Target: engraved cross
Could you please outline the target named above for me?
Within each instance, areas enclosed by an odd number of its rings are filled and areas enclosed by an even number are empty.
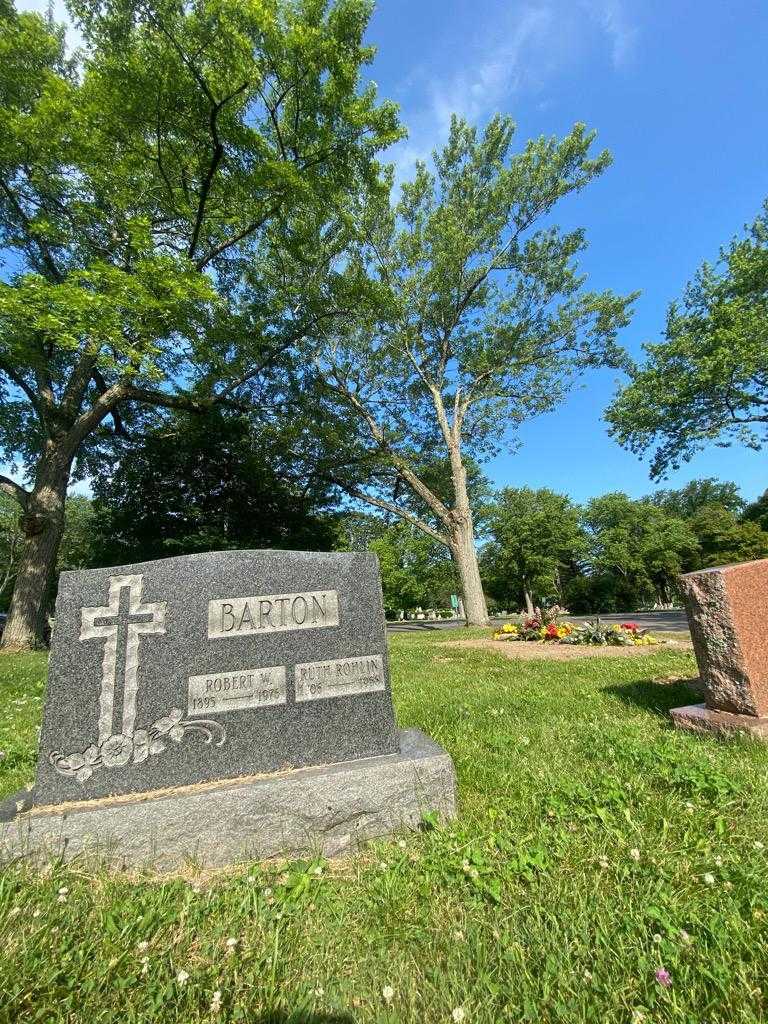
[[[101,607],[83,608],[80,640],[104,639],[104,654],[102,668],[102,685],[99,709],[99,744],[113,735],[115,695],[118,664],[118,639],[125,627],[125,655],[123,661],[122,734],[128,737],[133,736],[135,723],[140,636],[144,634],[165,634],[166,603],[141,603],[143,575],[110,576],[109,583],[108,604]],[[127,621],[120,613],[120,594],[123,589],[128,589],[129,603]]]

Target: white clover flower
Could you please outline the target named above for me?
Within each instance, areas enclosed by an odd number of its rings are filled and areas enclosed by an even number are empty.
[[[758,851],[762,851],[764,848],[764,844],[760,841],[758,840],[753,843],[753,848]]]
[[[653,940],[654,944],[661,944],[662,940],[662,938],[661,934],[657,933],[656,932],[653,936]]]
[[[723,860],[721,856],[717,856],[714,861],[715,865],[719,867],[723,865]]]
[[[688,945],[692,944],[693,940],[689,933],[685,929],[681,929],[679,933],[680,939],[683,944]]]
[[[257,879],[255,875],[249,875],[246,880],[248,884],[252,884],[256,883]]]
[[[391,985],[386,985],[382,990],[382,997],[386,1003],[390,1003],[394,996],[394,990]]]
[[[461,1022],[465,1020],[466,1015],[464,1009],[461,1007],[455,1007],[452,1012],[452,1020],[457,1024],[461,1024]]]
[[[222,995],[220,990],[216,990],[213,994],[210,1009],[210,1013],[218,1013],[221,1009],[221,1005]]]
[[[685,803],[685,809],[688,814],[692,814],[694,812],[695,808],[693,803],[689,801]]]
[[[729,891],[733,889],[733,884],[732,882],[727,880],[723,883],[726,890]]]
[[[324,996],[325,992],[323,987],[318,987],[314,989],[314,995],[318,997],[320,997]]]
[[[9,917],[14,917],[20,914],[21,912],[21,908],[19,907],[13,907],[9,912]]]
[[[149,943],[147,940],[143,940],[138,943],[137,948],[140,951],[145,951],[149,947]]]
[[[460,930],[456,930],[453,934],[454,939],[459,942],[464,942],[464,933]]]
[[[398,841],[398,846],[402,849],[406,849],[407,845],[406,840],[402,839]]]
[[[526,746],[530,744],[530,738],[526,736],[522,736],[519,741],[522,746]]]
[[[477,880],[479,877],[479,873],[477,869],[475,868],[471,868],[469,872],[469,877],[473,880]]]
[[[272,897],[273,892],[272,888],[268,887],[263,890],[263,894],[266,899],[268,899]]]
[[[225,944],[227,948],[228,952],[233,952],[235,948],[238,944],[238,939],[235,937],[228,937]]]
[[[311,874],[317,877],[322,876],[323,872],[322,866],[318,865],[311,869]]]
[[[64,896],[68,895],[69,891],[69,889],[65,886],[62,887],[58,889],[58,895],[63,896]]]
[[[641,855],[639,849],[633,848],[629,851],[629,855],[632,860],[636,862],[639,862]]]
[[[606,869],[609,867],[609,862],[608,858],[604,856],[600,856],[598,859],[598,863],[601,869]]]
[[[387,862],[382,861],[379,865],[379,869],[383,872],[383,871],[387,871],[389,866]]]
[[[33,912],[32,917],[35,918],[39,917],[42,911],[38,908]]]
[[[702,876],[703,878],[703,882],[707,885],[714,885],[715,881],[715,876],[711,873],[706,873]]]
[[[149,957],[145,956],[141,958],[142,968],[141,973],[143,976],[147,975],[149,968]]]
[[[176,979],[177,983],[182,986],[186,984],[190,976],[189,973],[182,969],[178,973]]]
[[[593,977],[592,973],[587,969],[585,969],[583,976],[586,981],[591,981]]]
[[[67,902],[67,895],[63,894],[59,894],[57,897],[57,901],[62,904]]]

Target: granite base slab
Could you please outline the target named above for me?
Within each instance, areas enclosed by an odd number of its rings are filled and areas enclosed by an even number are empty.
[[[116,867],[149,867],[166,871],[189,863],[210,869],[237,862],[312,855],[336,856],[352,851],[359,843],[418,825],[426,812],[436,812],[446,820],[456,816],[456,774],[449,754],[417,729],[400,731],[400,753],[258,777],[148,794],[24,811],[0,827],[0,860],[93,856]]]
[[[731,713],[707,708],[705,704],[697,704],[672,709],[670,713],[674,724],[677,728],[704,733],[730,734],[737,733],[746,733],[764,742],[768,742],[768,717],[759,717],[748,715]]]

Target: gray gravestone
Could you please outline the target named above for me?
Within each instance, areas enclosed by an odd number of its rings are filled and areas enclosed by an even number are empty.
[[[377,561],[371,554],[333,554],[280,551],[229,551],[179,557],[114,568],[62,573],[60,579],[33,805],[38,806],[144,792],[392,754],[400,750],[390,692],[385,629]]]

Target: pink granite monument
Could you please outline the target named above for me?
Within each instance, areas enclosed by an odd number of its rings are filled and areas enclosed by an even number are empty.
[[[673,709],[671,715],[676,726],[701,731],[746,731],[768,742],[768,646],[766,626],[768,622],[768,559],[697,571],[681,577],[681,584],[701,680],[705,690],[705,703]]]

